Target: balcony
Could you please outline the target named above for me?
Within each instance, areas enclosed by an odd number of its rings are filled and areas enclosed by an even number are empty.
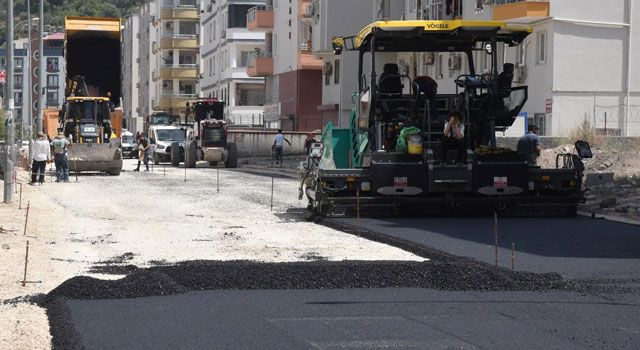
[[[256,6],[248,10],[247,19],[247,28],[249,31],[260,32],[269,32],[273,31],[274,27],[274,13],[272,8],[265,6]]]
[[[170,64],[166,65],[162,65],[160,69],[160,79],[196,79],[198,76],[198,66],[195,64],[183,64],[177,65]]]
[[[161,39],[160,49],[198,49],[198,34],[169,34],[165,33]]]
[[[315,9],[313,3],[309,1],[302,1],[300,4],[299,9],[298,18],[307,23],[312,24]]]
[[[310,53],[304,52],[300,52],[298,55],[298,65],[299,69],[310,70],[322,70],[323,66],[323,61]]]
[[[199,20],[199,15],[198,6],[196,1],[166,1],[162,6],[161,11],[160,18],[164,20],[174,19],[195,20]]]
[[[250,54],[247,58],[247,75],[251,77],[264,77],[273,75],[273,58],[271,53],[263,52]]]
[[[549,17],[550,13],[550,5],[548,1],[508,0],[498,0],[494,6],[493,11],[493,19],[497,21],[503,21],[511,23],[531,23]]]
[[[186,109],[186,103],[191,101],[197,98],[197,94],[173,94],[167,93],[161,95],[159,99],[153,100],[153,108],[157,110],[182,109]]]

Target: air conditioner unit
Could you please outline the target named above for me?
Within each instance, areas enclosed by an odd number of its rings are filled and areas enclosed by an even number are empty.
[[[151,17],[150,15],[150,21],[154,26],[157,25],[157,20],[156,16],[152,15]]]
[[[136,113],[140,113],[140,107],[137,107],[136,109]]]
[[[223,30],[222,29],[220,37],[224,39],[226,38],[226,30],[227,29]]]
[[[136,88],[139,88],[140,86],[140,82],[137,82],[136,84]]]
[[[140,38],[141,36],[140,32],[139,32],[136,34],[136,38]]]
[[[140,58],[138,58],[140,57],[136,58],[136,63],[140,63]]]
[[[157,42],[153,41],[155,42],[152,42],[152,51],[154,54],[158,52]]]

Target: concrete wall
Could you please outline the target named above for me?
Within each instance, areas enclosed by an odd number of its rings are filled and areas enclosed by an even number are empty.
[[[228,140],[237,144],[240,157],[254,157],[263,156],[267,157],[271,156],[271,148],[273,144],[275,136],[278,132],[274,131],[235,130],[230,130]],[[283,151],[285,155],[305,155],[304,143],[308,133],[300,132],[284,132],[285,138],[289,140],[292,144],[290,147],[286,142]],[[320,135],[316,135],[316,140],[320,139]]]

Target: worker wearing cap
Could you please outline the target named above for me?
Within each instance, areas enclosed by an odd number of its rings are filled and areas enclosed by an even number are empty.
[[[59,132],[55,139],[51,142],[54,152],[54,160],[56,168],[56,183],[61,181],[68,182],[69,180],[69,170],[67,154],[67,147],[71,144],[65,137],[63,132]]]
[[[34,185],[37,179],[42,185],[44,182],[46,168],[46,164],[51,160],[51,154],[50,145],[43,132],[38,132],[38,137],[33,144],[33,158],[31,180],[30,185]]]

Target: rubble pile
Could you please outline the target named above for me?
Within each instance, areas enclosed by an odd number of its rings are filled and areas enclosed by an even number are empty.
[[[621,216],[640,220],[640,157],[636,154],[640,151],[634,147],[623,148],[619,147],[592,148],[593,158],[584,160],[587,175],[592,174],[611,175],[604,177],[611,180],[593,184],[587,183],[587,191],[585,195],[587,201],[580,210],[591,213]],[[556,148],[543,150],[539,160],[539,165],[545,168],[555,168],[557,155],[574,152],[573,145],[564,145]]]

